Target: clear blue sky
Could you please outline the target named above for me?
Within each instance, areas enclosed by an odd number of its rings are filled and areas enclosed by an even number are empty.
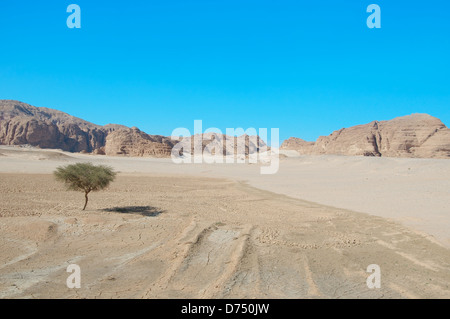
[[[17,99],[36,106],[55,108],[98,124],[116,123],[138,127],[150,134],[169,135],[175,127],[186,127],[192,130],[194,119],[202,119],[204,127],[218,127],[224,131],[228,127],[280,128],[281,140],[293,136],[311,140],[343,127],[415,113],[428,113],[441,119],[446,125],[450,126],[450,1],[362,0],[273,1],[257,0],[146,0],[114,1],[98,0],[12,1],[0,0],[0,99]],[[382,29],[367,29],[367,6],[373,2],[381,6]],[[66,27],[67,7],[71,2],[81,6],[81,29],[70,29]]]

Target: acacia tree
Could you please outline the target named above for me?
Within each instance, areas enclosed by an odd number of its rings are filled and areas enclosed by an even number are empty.
[[[111,167],[100,165],[96,166],[90,163],[77,163],[65,166],[58,167],[54,173],[56,180],[64,182],[67,186],[69,190],[82,191],[85,193],[85,202],[83,210],[85,210],[88,202],[88,194],[92,191],[98,191],[107,187],[115,178],[116,174]]]

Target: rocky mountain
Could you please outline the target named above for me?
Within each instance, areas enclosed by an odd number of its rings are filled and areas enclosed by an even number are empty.
[[[177,142],[170,139],[170,138],[158,135],[149,135],[135,127],[131,128],[119,129],[112,132],[107,135],[104,150],[105,154],[111,156],[122,155],[146,157],[170,157],[172,148]]]
[[[301,154],[318,155],[325,154],[350,155],[401,157],[434,158],[450,158],[450,130],[438,119],[426,114],[414,114],[387,121],[374,121],[364,125],[360,125],[348,128],[344,128],[334,132],[328,136],[322,136],[318,138],[316,142],[309,142],[293,137],[287,140],[282,144],[281,149],[290,150],[296,150]]]
[[[20,145],[27,144],[35,147],[57,149],[72,152],[84,152],[98,154],[117,155],[169,157],[173,145],[168,137],[148,135],[136,128],[129,128],[123,125],[111,124],[100,126],[72,116],[57,110],[41,107],[35,107],[18,101],[8,100],[0,100],[0,144],[7,145]]]
[[[149,135],[135,127],[131,128],[115,124],[109,124],[105,126],[100,126],[72,116],[66,113],[52,109],[41,107],[36,107],[18,101],[8,100],[0,100],[0,144],[7,145],[22,145],[27,144],[35,147],[57,149],[72,152],[83,152],[116,156],[133,156],[170,157],[172,148],[180,141],[160,135]],[[233,154],[233,150],[222,148],[224,142],[233,137],[211,133],[203,134],[202,149],[209,154],[218,151],[226,155]],[[235,154],[240,153],[244,155],[248,155],[259,151],[259,147],[264,147],[265,143],[256,136],[252,137],[244,136],[240,138],[234,137]],[[180,155],[185,152],[193,154],[194,138],[186,137],[179,143]]]
[[[35,107],[21,102],[9,100],[0,100],[0,144],[9,145],[16,145],[27,144],[42,148],[49,148],[60,149],[72,152],[82,152],[80,151],[92,152],[100,148],[105,145],[106,137],[109,132],[115,129],[114,127],[108,127],[104,128],[56,110],[40,107]]]
[[[196,141],[199,141],[198,149],[200,149],[205,153],[211,155],[219,154],[224,156],[233,155],[246,155],[255,154],[261,151],[264,151],[267,146],[263,140],[257,136],[242,135],[238,137],[210,132],[211,133],[198,134],[188,137],[183,138],[177,146],[180,150],[182,148],[184,154],[194,155],[194,149]],[[226,144],[230,144],[229,148]]]
[[[72,116],[57,110],[41,107],[35,107],[18,101],[8,100],[0,100],[0,145],[21,145],[26,144],[42,148],[60,149],[71,152],[85,152],[97,154],[135,156],[170,157],[172,148],[179,142],[169,137],[147,134],[134,127],[130,128],[115,124],[100,126]],[[327,136],[320,136],[315,143],[292,137],[282,143],[281,149],[297,151],[301,154],[319,155],[325,154],[428,158],[450,158],[450,130],[438,119],[426,114],[414,114],[387,121],[376,121],[366,124],[338,130]],[[213,155],[219,152],[224,155],[238,154],[247,155],[256,153],[265,148],[265,143],[257,136],[232,137],[214,133],[202,134],[202,150]],[[178,146],[182,153],[194,153],[194,137],[185,137]],[[232,139],[235,146],[234,150],[222,147]]]
[[[312,142],[309,142],[299,138],[293,137],[288,138],[290,139],[285,140],[282,144],[280,148],[282,149],[289,150],[296,150],[300,151],[301,149],[301,153],[305,155],[314,153],[313,152],[314,144],[316,143]]]

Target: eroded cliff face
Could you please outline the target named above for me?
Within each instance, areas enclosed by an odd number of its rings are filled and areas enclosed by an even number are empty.
[[[18,145],[27,144],[42,148],[47,148],[60,149],[71,152],[82,152],[80,151],[92,152],[104,146],[109,129],[105,129],[102,127],[77,118],[56,110],[35,107],[21,102],[8,100],[0,100],[0,144],[9,145]]]
[[[331,135],[319,137],[316,142],[306,142],[300,139],[294,138],[287,139],[280,148],[296,150],[301,154],[309,154],[316,155],[325,154],[350,155],[401,157],[436,158],[450,158],[450,130],[438,119],[426,114],[414,114],[387,121],[375,121],[364,125],[360,125],[335,131]]]
[[[268,147],[264,141],[256,135],[250,136],[245,134],[238,137],[210,132],[211,133],[198,134],[188,137],[182,139],[176,148],[182,149],[184,154],[188,153],[195,156],[195,144],[198,143],[197,149],[202,151],[204,154],[213,155],[229,156],[230,155],[241,155],[246,156],[257,153],[267,151]]]
[[[107,155],[114,156],[121,155],[145,157],[170,157],[172,148],[176,142],[166,137],[158,135],[149,135],[141,131],[137,128],[134,127],[129,129],[119,129],[112,132],[106,137],[105,154]]]
[[[179,141],[160,135],[150,135],[134,127],[130,128],[121,125],[111,124],[104,126],[99,126],[56,110],[32,106],[18,101],[6,100],[0,100],[0,144],[7,145],[22,145],[26,144],[42,148],[60,149],[71,152],[84,152],[96,154],[105,154],[111,156],[165,157],[170,157],[172,149]],[[234,136],[235,148],[235,153],[241,153],[245,155],[259,152],[259,148],[266,145],[258,136],[238,139]],[[209,133],[203,135],[202,150],[208,153],[220,152],[225,155],[234,153],[221,147],[228,137]],[[180,156],[185,152],[190,153],[194,146],[194,140],[189,137],[180,142]]]
[[[26,144],[42,148],[60,149],[71,152],[86,152],[95,154],[160,157],[170,157],[172,148],[179,142],[168,137],[157,135],[149,135],[137,129],[114,124],[99,126],[56,110],[40,107],[35,107],[18,101],[8,100],[0,100],[0,145],[21,145]],[[426,114],[414,114],[387,121],[378,121],[339,130],[328,136],[320,136],[316,142],[309,142],[293,137],[283,142],[281,149],[297,150],[300,154],[311,155],[329,154],[346,155],[433,158],[450,158],[450,130],[438,119]],[[209,133],[203,135],[202,150],[211,153],[217,152],[227,155],[240,153],[247,155],[259,152],[266,144],[258,137],[239,139],[234,138],[235,150],[228,150],[222,147],[230,137]],[[189,137],[182,140],[183,152],[193,153],[193,138]]]
[[[290,139],[285,140],[282,144],[280,148],[282,149],[289,150],[295,150],[299,151],[303,155],[309,155],[313,154],[313,151],[315,143],[306,141],[300,138],[292,137],[288,138]]]
[[[6,100],[0,100],[0,144],[7,145],[29,145],[42,148],[59,149],[71,152],[84,152],[98,154],[140,156],[168,157],[173,144],[169,138],[149,135],[135,128],[131,129],[122,125],[110,124],[102,127],[56,110],[32,106],[18,101]]]

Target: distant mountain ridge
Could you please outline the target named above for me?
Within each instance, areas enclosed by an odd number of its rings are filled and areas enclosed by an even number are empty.
[[[367,124],[354,126],[349,128],[344,128],[334,132],[328,136],[322,136],[318,138],[316,142],[307,142],[298,138],[292,137],[282,143],[281,149],[288,150],[295,150],[304,155],[320,155],[324,154],[345,155],[379,156],[394,157],[437,158],[450,158],[450,130],[439,119],[427,114],[413,114],[386,121],[374,121]]]
[[[129,128],[123,125],[111,124],[100,126],[60,111],[43,107],[35,107],[22,102],[11,100],[0,100],[0,144],[7,145],[30,145],[42,148],[59,149],[71,152],[84,152],[96,154],[103,154],[113,156],[170,157],[172,149],[179,141],[171,138],[159,135],[149,135],[135,127]],[[228,136],[215,134],[204,134],[201,148],[207,153],[219,151],[225,155],[233,154],[231,150],[220,150]],[[267,145],[257,136],[253,139],[246,136],[245,140],[233,138],[238,144],[242,144],[242,148],[236,147],[234,153],[243,149],[243,156],[259,152],[259,148]],[[182,149],[178,154],[188,153],[192,154],[194,140],[189,136],[180,141]]]
[[[160,135],[150,135],[137,129],[115,124],[100,126],[57,110],[43,107],[35,107],[22,102],[11,100],[0,100],[0,145],[22,145],[26,144],[42,148],[59,149],[71,152],[84,152],[96,154],[136,156],[169,157],[172,149],[179,141]],[[429,158],[450,158],[450,130],[438,119],[427,114],[413,114],[386,121],[374,121],[370,123],[341,129],[327,136],[321,136],[314,142],[308,142],[296,137],[291,137],[283,142],[280,149],[297,151],[305,155],[320,155],[325,154]],[[221,146],[230,136],[214,134],[204,134],[202,149],[207,152],[220,152],[224,155],[236,154],[236,150],[220,150]],[[266,145],[257,135],[255,141],[247,136],[243,147],[245,155],[259,152]],[[193,138],[189,137],[182,140],[183,152],[193,153]],[[244,142],[235,139],[238,144]]]

